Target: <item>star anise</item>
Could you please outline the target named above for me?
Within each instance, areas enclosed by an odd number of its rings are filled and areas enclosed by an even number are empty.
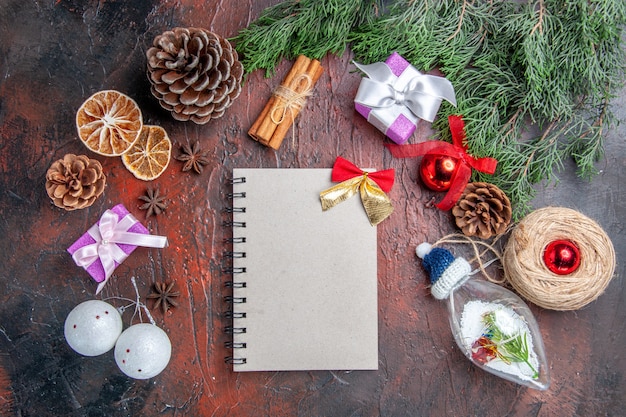
[[[184,164],[182,169],[183,173],[192,169],[199,175],[203,170],[203,167],[210,162],[208,158],[207,153],[202,150],[200,143],[197,141],[192,144],[194,145],[186,144],[181,144],[181,153],[174,158],[185,163]]]
[[[165,196],[160,194],[159,188],[155,188],[150,187],[146,189],[146,194],[139,197],[140,201],[141,200],[146,202],[139,207],[142,210],[147,210],[146,219],[152,215],[156,216],[162,213],[166,209]]]
[[[156,283],[153,285],[154,291],[146,297],[149,299],[154,299],[156,300],[153,306],[153,310],[160,306],[164,314],[169,310],[170,306],[178,307],[178,303],[173,299],[179,296],[181,292],[173,291],[175,283],[175,280],[169,283],[165,282]]]

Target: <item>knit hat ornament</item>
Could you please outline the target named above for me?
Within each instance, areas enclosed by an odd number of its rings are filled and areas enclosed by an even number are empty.
[[[437,247],[433,248],[431,244],[425,242],[416,247],[416,253],[418,257],[422,259],[423,266],[430,276],[431,288],[431,292],[434,298],[441,300],[446,299],[454,288],[463,284],[471,276],[471,265],[462,257],[455,258],[449,250]]]

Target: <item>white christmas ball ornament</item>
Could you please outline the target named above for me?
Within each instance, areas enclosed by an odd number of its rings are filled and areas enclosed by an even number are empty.
[[[106,302],[99,300],[90,300],[77,305],[67,316],[64,326],[64,333],[66,340],[70,347],[78,353],[85,356],[97,356],[106,353],[114,347],[116,342],[122,331],[123,325],[121,317],[116,308]]]
[[[144,323],[131,326],[122,333],[117,341],[114,352],[115,360],[118,366],[123,373],[132,378],[139,379],[147,379],[156,376],[166,368],[171,356],[171,343],[166,333],[160,328],[155,325]]]

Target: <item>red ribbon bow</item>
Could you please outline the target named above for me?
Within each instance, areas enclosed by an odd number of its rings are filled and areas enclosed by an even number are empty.
[[[448,117],[453,144],[443,141],[429,141],[421,143],[408,145],[403,145],[385,144],[394,157],[402,158],[428,155],[445,156],[455,158],[459,162],[457,171],[453,175],[451,182],[451,186],[446,195],[436,206],[442,210],[448,210],[452,208],[461,196],[471,176],[472,168],[484,173],[491,174],[495,172],[497,164],[497,160],[489,157],[477,158],[467,153],[466,136],[464,122],[461,116],[451,115]]]
[[[389,169],[373,172],[365,172],[349,161],[339,156],[338,156],[334,164],[331,176],[331,180],[334,182],[342,182],[355,177],[365,175],[372,180],[385,192],[389,192],[393,186],[394,180],[394,169]]]
[[[390,215],[393,211],[392,203],[386,193],[391,190],[394,180],[394,169],[372,172],[365,172],[352,163],[341,157],[337,157],[331,175],[331,180],[339,183],[320,193],[320,201],[324,212],[356,194],[360,194],[362,203],[371,224],[376,225]]]

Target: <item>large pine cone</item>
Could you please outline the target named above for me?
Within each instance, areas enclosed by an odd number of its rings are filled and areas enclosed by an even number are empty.
[[[46,189],[48,194],[53,201],[55,205],[69,211],[89,207],[103,193],[106,183],[106,177],[102,169],[100,162],[83,155],[66,154],[64,158],[56,161],[51,165],[46,174]]]
[[[243,69],[236,52],[229,41],[207,30],[198,28],[175,28],[155,37],[153,45],[146,53],[148,61],[148,76],[152,85],[151,90],[153,94],[159,101],[162,107],[170,111],[175,120],[185,121],[190,120],[198,124],[204,124],[212,119],[221,117],[225,111],[240,94]]]
[[[492,184],[481,182],[468,183],[463,194],[452,209],[456,224],[466,236],[476,236],[482,239],[487,239],[505,232],[511,220],[512,212],[510,201],[504,192],[496,186]]]

